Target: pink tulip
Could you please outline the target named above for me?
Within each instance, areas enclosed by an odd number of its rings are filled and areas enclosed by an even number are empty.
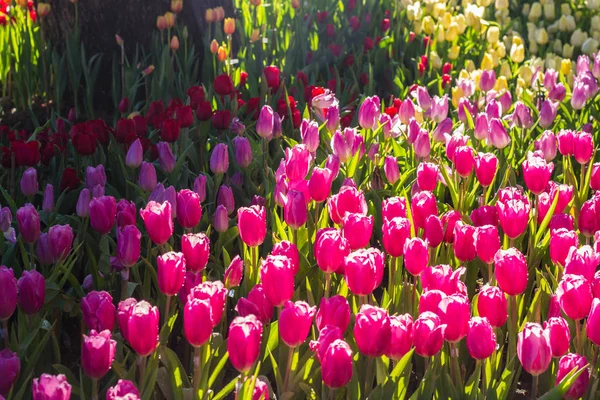
[[[460,146],[456,148],[454,155],[454,165],[458,174],[462,177],[465,178],[469,177],[472,172],[475,165],[475,159],[473,153],[473,149],[468,146]]]
[[[444,333],[444,339],[451,343],[456,343],[466,336],[468,328],[468,324],[470,317],[470,307],[468,298],[466,296],[458,294],[453,294],[442,299],[438,306],[440,319],[446,326]]]
[[[359,350],[361,353],[369,357],[381,357],[385,352],[391,337],[391,330],[390,319],[387,310],[366,304],[361,307],[359,312],[356,316],[356,320],[353,333]]]
[[[327,168],[323,168],[315,167],[309,180],[308,189],[311,197],[315,202],[319,203],[325,201],[329,195],[331,190],[331,186],[333,179],[331,171]]]
[[[487,92],[488,92],[493,89],[496,82],[496,75],[494,70],[484,70],[481,75],[479,85],[482,91]]]
[[[43,374],[38,378],[33,379],[32,388],[32,396],[33,400],[70,400],[72,387],[68,382],[66,376],[61,374],[57,375]]]
[[[571,385],[563,397],[565,400],[574,400],[582,398],[588,390],[590,378],[590,372],[588,366],[588,362],[584,356],[572,353],[562,356],[558,365],[558,369],[556,377],[556,385],[559,385],[565,376],[575,369],[579,370],[584,369],[582,373],[578,377]]]
[[[325,385],[333,389],[339,388],[348,384],[352,378],[353,372],[353,366],[352,351],[349,345],[341,339],[337,339],[330,344],[326,349],[321,360],[321,372],[323,381]]]
[[[591,342],[595,344],[596,346],[600,345],[600,299],[594,297],[590,310],[588,317],[586,321],[586,333]]]
[[[460,279],[466,271],[464,267],[460,267],[454,270],[448,265],[437,265],[425,269],[421,275],[421,282],[424,291],[435,290],[439,290],[447,295],[451,295],[457,293],[461,293],[466,294],[466,289],[463,282]]]
[[[202,210],[199,196],[194,192],[188,189],[182,189],[177,195],[177,219],[179,223],[183,228],[190,229],[194,228],[200,221],[202,217]]]
[[[508,146],[511,140],[510,136],[509,136],[505,126],[504,126],[499,118],[493,118],[489,120],[489,138],[493,146],[498,149],[503,149]]]
[[[549,131],[545,131],[540,138],[534,142],[536,152],[537,151],[541,151],[545,160],[548,162],[552,161],[556,157],[557,149],[557,141],[556,137],[553,132]]]
[[[524,179],[527,186],[533,194],[538,195],[544,191],[551,177],[554,167],[554,163],[547,163],[543,158],[529,155],[527,160],[523,162],[522,166]]]
[[[159,288],[165,295],[170,296],[176,295],[181,288],[184,282],[186,270],[186,260],[182,252],[168,252],[157,257],[157,266],[158,284]]]
[[[525,370],[533,376],[537,376],[546,371],[551,361],[552,354],[549,342],[548,333],[539,324],[528,322],[523,329],[518,335],[517,351],[518,357]]]
[[[317,311],[315,320],[317,328],[321,330],[328,325],[332,325],[338,327],[342,333],[345,332],[350,322],[350,307],[346,298],[336,294],[335,296],[328,298],[323,297],[320,302],[318,311]]]
[[[13,269],[2,265],[0,268],[0,321],[6,321],[11,317],[17,305],[17,294],[18,290],[17,281],[14,275]]]
[[[312,157],[306,145],[300,144],[286,150],[285,157],[286,176],[292,181],[303,180],[308,173]]]
[[[378,249],[372,248],[367,249],[361,249],[354,252],[345,257],[344,262],[345,277],[348,287],[353,294],[361,296],[370,295],[376,287],[378,287],[382,282],[384,270],[384,256]]]
[[[293,229],[297,229],[306,223],[308,217],[307,202],[304,195],[301,191],[289,190],[284,203],[284,220],[288,226],[289,226]]]
[[[358,116],[358,121],[360,126],[364,129],[369,129],[373,130],[377,128],[378,124],[378,120],[380,112],[380,99],[376,96],[371,97],[366,97],[361,105],[359,109]]]
[[[173,222],[171,212],[172,211],[171,204],[167,201],[160,203],[150,201],[145,208],[140,210],[140,214],[150,238],[154,243],[160,246],[166,243],[172,235],[173,231]]]
[[[243,207],[238,209],[238,227],[241,240],[249,247],[256,247],[262,244],[266,235],[266,212],[264,207],[258,206],[253,206],[249,207]]]
[[[138,168],[142,164],[143,158],[143,147],[141,143],[139,137],[131,144],[127,152],[125,160],[125,164],[130,168]]]
[[[600,263],[600,254],[596,253],[592,247],[588,245],[585,245],[580,248],[573,246],[569,248],[567,257],[566,257],[564,265],[565,266],[564,273],[567,274],[581,275],[589,281],[592,281],[597,267]]]
[[[141,356],[147,356],[153,353],[159,343],[158,338],[159,311],[157,307],[153,307],[147,301],[142,301],[132,304],[128,307],[129,311],[123,317],[119,316],[119,325],[123,333],[123,327],[121,324],[122,317],[127,326],[125,330],[125,337],[137,354]],[[121,303],[118,310],[121,315]]]
[[[213,324],[207,324],[206,321],[212,321],[212,316],[210,303],[210,299],[200,299],[191,297],[186,303],[184,309],[184,334],[189,343],[194,347],[199,347],[206,343],[210,339],[212,332]]]
[[[101,379],[110,369],[115,356],[117,342],[112,339],[111,331],[107,330],[100,332],[91,329],[90,336],[83,334],[81,357],[81,362],[82,368],[87,375],[93,379]]]
[[[515,248],[511,248],[507,250],[499,250],[494,257],[495,269],[495,273],[498,284],[503,291],[512,296],[520,294],[524,292],[527,286],[528,278],[528,273],[527,264],[525,258],[521,252]]]
[[[27,197],[36,195],[39,190],[37,172],[35,168],[31,167],[24,171],[21,178],[20,183],[21,192]]]
[[[226,172],[229,167],[229,161],[228,146],[224,143],[218,143],[214,148],[211,154],[210,161],[210,167],[211,171],[215,174],[222,174]]]
[[[419,298],[419,314],[429,311],[434,313],[438,315],[440,314],[439,305],[442,300],[446,297],[445,293],[439,290],[434,289],[424,292]]]
[[[318,231],[316,237],[314,248],[314,253],[317,264],[322,271],[326,273],[334,273],[343,263],[344,259],[350,252],[350,247],[348,242],[342,235],[340,231],[332,228],[326,228]]]
[[[556,293],[561,308],[568,317],[576,321],[585,318],[589,313],[593,300],[590,283],[585,278],[579,275],[564,275],[558,286]]]
[[[495,286],[484,285],[480,290],[477,302],[477,307],[479,315],[488,319],[491,325],[496,328],[503,326],[508,317],[506,296],[502,290]]]
[[[45,281],[42,274],[34,270],[23,271],[22,275],[17,282],[18,294],[18,301],[19,305],[25,314],[30,315],[35,314],[40,311],[44,304],[45,296]],[[13,295],[10,292],[4,295]]]
[[[374,221],[373,216],[368,216],[357,213],[352,214],[347,212],[343,219],[342,235],[347,239],[350,249],[354,250],[365,247],[369,245],[372,233]]]
[[[391,331],[390,339],[387,345],[385,352],[386,357],[396,361],[400,360],[412,347],[413,337],[413,320],[409,313],[402,315],[389,316]]]
[[[564,228],[560,228],[552,232],[550,238],[549,251],[552,262],[557,263],[564,267],[572,248],[575,248],[574,258],[571,262],[575,262],[575,259],[583,261],[580,257],[577,256],[577,247],[579,243],[578,236],[575,231],[570,231]]]
[[[431,312],[423,312],[414,323],[413,328],[415,352],[423,357],[431,357],[437,354],[441,350],[444,341],[443,334],[446,325],[442,325],[440,318],[435,314]]]
[[[397,217],[407,218],[406,205],[407,205],[405,197],[393,197],[383,200],[382,205],[382,216],[383,222],[390,220]]]
[[[142,162],[139,176],[138,183],[141,189],[147,192],[151,192],[156,188],[157,182],[156,170],[153,164],[148,162]]]
[[[182,235],[181,244],[181,251],[185,257],[186,267],[190,272],[198,273],[204,270],[208,262],[210,253],[210,240],[204,233],[190,234]]]
[[[315,121],[311,121],[304,119],[300,126],[300,134],[302,139],[302,143],[306,145],[310,152],[313,153],[318,149],[320,140],[319,137],[319,124]],[[328,128],[329,132],[334,132],[336,128],[334,127],[332,130]]]
[[[470,216],[473,223],[476,227],[481,227],[487,225],[493,225],[498,226],[498,221],[497,210],[495,206],[483,206],[473,210]]]
[[[81,299],[81,310],[83,315],[83,319],[88,329],[92,330],[92,329],[100,332],[105,330],[112,331],[114,327],[117,313],[112,297],[107,291],[92,291]]]
[[[239,371],[243,373],[249,372],[256,361],[260,353],[261,337],[263,332],[263,328],[260,322],[252,315],[244,317],[236,317],[232,322],[229,328],[229,335],[227,341],[227,347],[229,354],[229,358],[234,367]]]
[[[303,343],[308,336],[316,310],[316,307],[310,307],[307,302],[301,301],[293,302],[287,301],[279,317],[279,332],[284,343],[289,347],[295,348]]]
[[[439,170],[439,165],[432,163],[423,162],[418,165],[417,171],[417,183],[422,190],[429,191],[433,191],[436,187],[438,178]]]
[[[549,321],[544,322],[544,328],[548,333],[548,337],[553,357],[560,357],[568,352],[570,344],[570,331],[568,325],[564,318],[560,317],[552,317],[547,320]]]
[[[285,302],[291,300],[294,293],[294,276],[290,260],[284,256],[279,256],[269,255],[262,262],[260,273],[261,281],[267,298],[272,305],[278,307],[283,306]]]
[[[213,223],[215,230],[220,233],[226,232],[229,228],[229,221],[228,212],[224,205],[218,205],[215,212]]]
[[[16,215],[18,224],[18,228],[22,238],[24,242],[28,244],[32,244],[36,241],[40,234],[40,219],[39,215],[37,211],[34,206],[28,203],[18,209]]]
[[[416,276],[420,275],[427,266],[429,262],[429,252],[427,242],[417,237],[406,240],[403,251],[404,255],[404,261],[406,269],[411,275]]]
[[[501,226],[505,234],[512,239],[516,239],[526,230],[529,219],[530,207],[528,200],[512,199],[507,201],[498,201],[497,205],[499,220]]]
[[[475,259],[476,253],[475,236],[476,238],[476,228],[470,225],[465,224],[461,221],[459,221],[455,224],[454,231],[454,253],[457,259],[463,262],[471,261]]]
[[[594,145],[593,138],[591,134],[587,132],[580,132],[579,134],[575,135],[573,140],[574,154],[575,159],[578,163],[583,165],[588,163],[592,157],[594,149]]]
[[[343,186],[337,194],[331,196],[328,200],[328,208],[330,217],[335,224],[340,225],[343,223],[343,217],[348,213],[357,213],[366,215],[368,210],[366,201],[363,192],[359,191],[354,187],[350,186]]]
[[[395,157],[390,156],[386,156],[384,160],[384,171],[386,178],[389,183],[393,185],[398,181],[400,177],[400,173],[398,163]]]
[[[474,239],[477,255],[484,263],[489,264],[493,263],[494,256],[500,248],[500,240],[497,227],[493,225],[484,225],[476,228],[476,232],[474,236]]]
[[[444,242],[449,243],[454,243],[454,231],[456,223],[462,220],[462,217],[459,211],[454,210],[450,210],[442,215],[441,220],[442,225],[444,228]]]
[[[244,264],[242,259],[237,254],[231,261],[230,265],[228,267],[225,271],[224,276],[224,283],[226,288],[229,289],[236,287],[240,285],[242,279],[244,268]]]
[[[438,213],[437,205],[435,196],[432,192],[422,191],[413,196],[411,205],[411,209],[415,230],[419,229],[424,227],[426,218],[432,215],[437,215]]]
[[[466,337],[467,348],[471,356],[477,360],[483,360],[488,358],[493,354],[497,347],[496,336],[494,332],[494,329],[486,317],[472,317],[468,323],[468,331]]]
[[[140,400],[140,394],[134,383],[128,380],[119,379],[116,385],[109,388],[106,394],[106,400],[120,400],[124,399],[131,400]]]
[[[141,246],[141,233],[135,225],[129,225],[117,230],[117,258],[123,267],[133,267],[138,261],[140,256]]]
[[[231,214],[235,209],[235,202],[232,189],[226,185],[221,185],[218,192],[217,201],[217,205],[222,205],[226,208],[228,213]]]
[[[429,247],[434,248],[438,247],[444,239],[444,232],[441,220],[437,215],[431,215],[425,219],[424,236],[427,242]]]

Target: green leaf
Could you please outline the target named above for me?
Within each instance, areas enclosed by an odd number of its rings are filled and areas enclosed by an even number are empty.
[[[548,392],[539,398],[538,400],[558,400],[562,399],[571,386],[584,371],[587,371],[589,364],[579,369],[575,368],[568,373],[561,381],[558,385]]]
[[[474,371],[468,380],[465,385],[465,393],[468,397],[468,399],[473,399],[473,400],[477,399],[478,391],[481,375],[481,363],[477,361],[476,367]]]
[[[165,346],[160,346],[159,351],[161,356],[161,360],[166,367],[171,381],[171,386],[173,398],[178,399],[183,397],[183,388],[191,386],[187,375],[184,368],[175,352],[167,347]]]

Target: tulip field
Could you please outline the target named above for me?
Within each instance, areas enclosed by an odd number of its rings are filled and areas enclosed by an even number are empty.
[[[194,37],[180,19],[189,4],[173,0],[155,20],[150,48],[142,49],[115,32],[114,54],[86,54],[77,14],[87,3],[71,0],[62,11],[76,15],[63,42],[54,43],[45,34],[54,3],[0,0],[0,399],[214,400],[225,399],[597,399],[600,388],[600,155],[595,155],[600,138],[600,1],[416,0],[235,0],[232,7],[206,9],[201,37]],[[100,82],[101,71],[109,71],[110,82]],[[98,102],[99,87],[110,97]]]

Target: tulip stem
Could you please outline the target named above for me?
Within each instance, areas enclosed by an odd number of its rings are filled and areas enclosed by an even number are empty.
[[[578,320],[577,320],[574,321],[576,334],[576,346],[580,354],[583,354],[583,350],[581,334],[581,328],[580,324]]]
[[[488,282],[491,286],[492,283],[493,277],[493,268],[492,263],[488,263],[487,265],[488,269]]]
[[[487,359],[484,359],[480,361],[477,361],[481,363],[481,377],[482,389],[483,399],[485,400],[487,396],[486,379],[486,370],[485,372]]]
[[[34,247],[33,243],[30,243],[29,248],[30,246],[31,261],[30,259],[31,266],[31,270],[35,270],[35,256]]]
[[[331,274],[329,273],[325,273],[325,279],[324,296],[325,298],[329,298],[330,293],[331,279]]]
[[[510,300],[510,311],[511,325],[509,329],[509,352],[510,356],[514,355],[516,351],[516,346],[517,324],[518,326],[517,319],[518,319],[517,312],[517,305],[516,296],[509,296]]]
[[[193,360],[194,366],[194,375],[193,379],[194,389],[194,394],[193,398],[197,398],[198,392],[200,387],[201,373],[201,354],[202,346],[198,347],[194,347],[194,356]]]
[[[143,391],[145,380],[146,360],[146,356],[144,356],[138,355],[137,364],[138,362],[139,368],[139,386],[140,392],[144,392]]]
[[[2,321],[2,331],[4,342],[5,348],[7,348],[8,349],[10,344],[9,341],[9,336],[8,323],[7,319],[6,319]]]
[[[283,384],[283,389],[281,395],[285,395],[283,394],[286,393],[288,386],[290,373],[291,371],[292,363],[294,355],[295,348],[291,347],[289,347],[288,357],[285,376]]]
[[[366,374],[365,385],[364,390],[365,396],[369,393],[372,388],[373,372],[373,366],[374,360],[367,356],[366,361],[367,365]]]
[[[167,296],[166,297],[166,302],[164,314],[164,323],[168,323],[169,320],[170,310],[171,296],[169,295]]]
[[[98,383],[97,379],[92,379],[92,400],[98,400]]]
[[[537,375],[535,376],[533,376],[532,385],[531,395],[531,399],[533,400],[537,399],[537,395],[538,383],[539,376]]]

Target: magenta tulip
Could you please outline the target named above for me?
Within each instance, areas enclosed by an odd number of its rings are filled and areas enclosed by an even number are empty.
[[[383,222],[390,220],[396,217],[407,218],[407,203],[405,197],[393,197],[383,200],[382,205],[382,216]]]
[[[18,355],[7,348],[4,348],[0,353],[0,395],[7,396],[16,381],[20,371],[21,365]]]
[[[81,355],[81,362],[82,368],[87,375],[93,379],[101,379],[110,369],[115,355],[117,342],[112,339],[111,331],[107,330],[100,332],[91,329],[90,336],[83,335]]]
[[[307,202],[304,195],[301,191],[289,190],[284,203],[284,220],[288,226],[289,226],[293,229],[297,229],[306,223],[308,216]]]
[[[589,281],[592,281],[597,267],[600,263],[600,254],[596,253],[592,247],[588,245],[585,245],[580,248],[574,246],[570,248],[567,256],[565,260],[565,264],[564,274],[581,275]]]
[[[326,228],[318,231],[316,237],[314,248],[314,252],[317,264],[322,271],[326,273],[332,273],[339,269],[343,263],[345,258],[350,252],[350,247],[348,242],[342,235],[340,231],[332,228]]]
[[[18,209],[16,215],[18,224],[18,228],[22,238],[24,242],[28,244],[32,244],[36,241],[39,236],[40,232],[40,218],[38,213],[34,206],[28,203],[22,207]]]
[[[577,321],[586,317],[590,311],[593,299],[591,290],[591,286],[587,280],[580,275],[564,275],[557,288],[556,293],[561,308],[566,315],[577,322]]]
[[[495,269],[495,273],[498,284],[503,291],[512,296],[520,294],[524,292],[526,288],[528,280],[528,273],[527,264],[524,255],[518,250],[514,248],[511,248],[507,250],[499,250],[494,257]]]
[[[132,267],[138,262],[141,250],[141,233],[135,225],[129,225],[117,230],[117,258],[123,267]]]
[[[232,259],[230,264],[225,271],[224,276],[224,283],[226,288],[229,289],[239,286],[241,282],[243,274],[244,268],[244,264],[242,259],[237,255]]]
[[[157,267],[158,285],[161,292],[168,296],[172,296],[177,294],[181,288],[184,282],[186,270],[186,259],[182,253],[178,252],[168,252],[157,257]]]
[[[264,207],[256,205],[249,207],[243,207],[238,209],[238,227],[241,240],[249,247],[255,247],[262,244],[266,235],[266,212]]]
[[[454,253],[457,259],[462,262],[466,262],[474,260],[476,256],[476,228],[470,225],[464,224],[461,220],[455,224],[454,231]]]
[[[319,330],[323,329],[326,325],[332,325],[338,327],[342,333],[345,332],[350,322],[350,307],[348,301],[343,297],[339,295],[336,295],[330,298],[322,297],[315,319],[316,325]]]
[[[395,217],[389,220],[385,219],[382,228],[383,236],[382,241],[386,252],[393,257],[399,257],[404,255],[404,250],[405,244],[410,237],[411,232],[409,219],[401,217]]]
[[[106,394],[106,400],[124,400],[122,399],[131,400],[140,400],[140,394],[134,383],[128,380],[119,379],[116,385],[109,388]]]
[[[181,246],[181,251],[185,257],[186,269],[195,273],[201,272],[207,265],[210,253],[210,241],[204,233],[190,234],[182,235]]]
[[[414,321],[413,329],[415,352],[423,357],[431,357],[437,354],[441,350],[444,341],[443,334],[445,327],[441,322],[440,318],[435,314],[431,312],[424,312]]]
[[[476,228],[476,232],[474,236],[474,241],[477,255],[484,263],[489,264],[493,262],[495,253],[500,249],[500,240],[497,227],[492,225],[484,225]]]
[[[32,392],[33,400],[70,400],[72,386],[68,383],[66,376],[61,374],[57,375],[43,374],[38,378],[33,379]]]
[[[446,327],[444,331],[444,339],[450,343],[454,343],[458,342],[467,335],[469,319],[470,319],[470,307],[468,298],[466,296],[458,294],[453,294],[442,299],[438,305],[440,320]]]
[[[333,389],[339,388],[348,384],[352,378],[353,370],[353,366],[352,351],[349,345],[341,339],[337,339],[330,344],[326,349],[321,360],[321,372],[323,381],[325,385]]]
[[[105,291],[92,291],[81,299],[81,309],[84,321],[88,329],[100,332],[105,330],[112,331],[114,327],[117,312],[111,295]]]
[[[474,317],[469,321],[468,330],[466,338],[466,342],[469,353],[472,357],[478,360],[484,360],[491,356],[496,349],[497,345],[494,329],[487,319],[488,318]]]
[[[596,346],[600,345],[600,298],[594,298],[590,310],[586,323],[586,331],[587,335],[591,342],[595,344]]]
[[[213,325],[211,324],[207,324],[206,321],[212,321],[211,307],[208,299],[203,300],[196,298],[190,298],[186,303],[184,309],[184,335],[192,347],[199,347],[206,343],[211,338]]]
[[[211,319],[213,328],[219,324],[222,318],[225,306],[227,291],[221,281],[206,281],[197,285],[190,290],[188,297],[188,301],[192,299],[209,300],[211,308]]]
[[[421,274],[424,269],[428,266],[429,260],[429,251],[427,242],[417,237],[406,240],[404,247],[404,262],[406,270],[413,276],[417,276]]]
[[[568,325],[564,318],[560,317],[551,317],[543,324],[544,328],[548,333],[548,338],[553,358],[554,357],[560,357],[568,352],[570,344],[570,331]]]
[[[141,356],[147,356],[153,353],[159,343],[158,339],[159,312],[157,307],[153,307],[147,301],[141,301],[129,307],[129,312],[125,320],[127,325],[125,337],[137,354]],[[123,332],[123,327],[121,324],[121,317],[119,317],[119,324]],[[118,308],[121,310],[121,306]]]
[[[544,158],[529,155],[527,161],[524,161],[522,165],[524,181],[528,188],[533,194],[538,195],[544,191],[551,177],[555,165],[551,162],[547,163]]]
[[[116,199],[111,196],[100,196],[102,197],[97,197],[91,200],[90,205],[90,223],[91,227],[102,235],[109,233],[115,223],[116,217]]]
[[[229,335],[227,341],[227,349],[229,353],[229,358],[234,367],[240,372],[245,373],[249,371],[258,358],[260,352],[261,338],[263,331],[262,325],[255,316],[250,315],[245,317],[236,317],[232,322],[229,328]]]
[[[583,259],[579,257],[577,249],[579,242],[577,233],[571,230],[571,231],[564,228],[561,228],[551,232],[549,247],[549,251],[552,262],[557,263],[564,267],[566,263],[567,258],[571,252],[572,247],[576,249],[571,260],[572,263],[583,261]]]
[[[188,189],[182,189],[177,195],[176,207],[177,211],[177,219],[179,223],[183,228],[190,229],[194,228],[200,221],[202,217],[202,210],[199,197],[196,193]]]
[[[369,245],[372,233],[374,221],[373,216],[368,216],[357,213],[346,213],[343,219],[343,224],[342,233],[348,242],[349,246],[353,250],[366,247]]]
[[[551,361],[552,355],[548,336],[548,332],[543,329],[540,324],[528,322],[522,331],[518,334],[517,353],[519,359],[525,370],[533,376],[537,376],[546,371]]]
[[[527,227],[529,219],[530,207],[529,203],[525,198],[524,200],[518,199],[513,199],[506,201],[498,201],[497,205],[499,220],[501,226],[505,234],[511,239],[515,239],[523,233]]]
[[[413,320],[409,313],[402,315],[398,315],[390,316],[390,322],[391,332],[390,339],[387,345],[385,352],[386,357],[396,361],[400,360],[412,347],[413,337]]]
[[[361,296],[370,295],[376,287],[378,287],[382,282],[384,270],[384,257],[382,252],[374,247],[367,249],[361,249],[354,252],[345,257],[344,262],[345,279],[349,289],[353,294]]]
[[[295,348],[304,342],[309,334],[312,323],[312,321],[316,311],[316,307],[310,307],[307,302],[301,301],[293,302],[287,301],[279,317],[279,332],[284,343],[289,347]]]
[[[480,290],[477,301],[477,307],[479,315],[486,318],[493,327],[497,328],[503,326],[508,317],[506,296],[502,290],[495,286],[484,285]]]
[[[271,254],[277,256],[284,256],[288,258],[291,264],[292,269],[294,276],[298,273],[300,269],[300,258],[298,250],[296,245],[288,241],[283,241],[276,243],[271,251]]]
[[[578,377],[571,385],[563,397],[565,400],[574,400],[582,398],[588,390],[590,378],[590,372],[588,368],[588,362],[584,356],[578,354],[570,353],[562,356],[558,364],[558,369],[556,377],[556,385],[559,385],[565,376],[575,369],[579,370],[584,369],[582,373]]]
[[[466,289],[463,282],[460,279],[465,272],[466,272],[464,267],[460,267],[454,270],[448,265],[437,265],[425,269],[420,276],[422,285],[424,291],[435,290],[439,290],[447,295],[451,295],[457,293],[461,293],[466,294]]]
[[[172,235],[173,231],[172,208],[170,203],[166,201],[161,204],[153,201],[150,201],[145,208],[140,210],[140,214],[145,225],[150,239],[156,244],[160,246],[166,243]]]
[[[142,162],[139,176],[138,183],[141,189],[147,192],[151,192],[156,188],[157,182],[156,170],[153,164],[148,162]]]
[[[386,350],[391,337],[391,328],[390,319],[387,310],[366,304],[361,307],[359,312],[356,316],[356,320],[353,333],[359,350],[361,353],[369,357],[379,357],[383,355]]]
[[[25,314],[31,315],[40,311],[44,304],[45,296],[45,281],[43,275],[33,269],[29,271],[24,271],[17,283],[18,293],[18,301],[19,305]]]
[[[418,165],[417,171],[417,183],[422,190],[429,191],[433,191],[436,187],[438,178],[439,170],[439,165],[432,163],[423,162]]]
[[[363,192],[359,191],[354,187],[350,186],[343,186],[340,190],[338,194],[331,196],[328,200],[328,207],[330,216],[333,222],[338,225],[342,225],[344,216],[348,213],[357,213],[366,215],[368,210],[366,201]]]
[[[6,321],[11,317],[17,305],[17,299],[18,287],[16,278],[15,278],[13,269],[5,266],[0,266],[0,321]]]
[[[269,255],[262,262],[260,273],[261,281],[267,298],[272,305],[278,307],[283,306],[285,302],[291,300],[294,292],[294,276],[290,260],[284,256],[279,256]]]

